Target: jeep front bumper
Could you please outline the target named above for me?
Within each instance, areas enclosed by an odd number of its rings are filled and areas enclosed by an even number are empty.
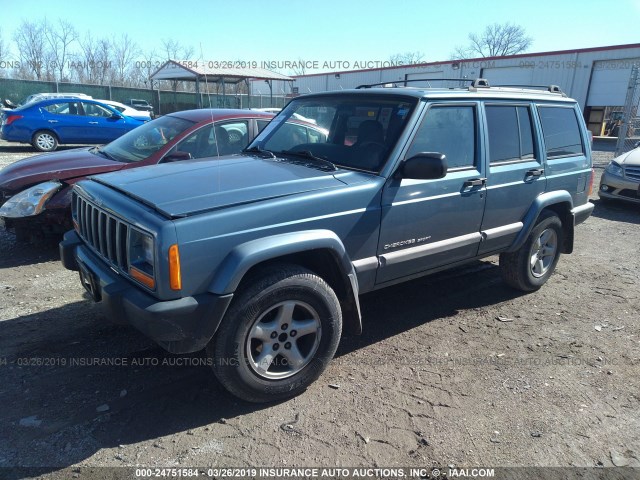
[[[81,282],[93,298],[102,305],[108,318],[117,323],[129,323],[171,353],[188,353],[200,350],[206,346],[215,333],[231,301],[233,294],[219,295],[208,293],[167,301],[161,301],[143,291],[111,269],[87,248],[74,230],[66,233],[59,247],[62,263],[65,268],[80,272]]]

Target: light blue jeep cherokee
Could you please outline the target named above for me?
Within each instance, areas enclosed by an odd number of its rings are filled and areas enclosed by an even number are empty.
[[[321,374],[336,351],[343,329],[359,334],[362,328],[358,295],[498,253],[505,283],[526,292],[540,288],[551,275],[561,254],[573,251],[574,227],[590,215],[594,206],[588,200],[593,180],[589,139],[578,105],[553,86],[546,91],[491,87],[481,78],[466,88],[449,89],[365,88],[297,97],[268,125],[243,154],[215,159],[172,163],[97,176],[76,185],[72,200],[75,230],[67,233],[60,247],[64,267],[80,272],[81,282],[114,321],[130,323],[174,354],[207,349],[216,376],[229,391],[244,399],[261,403],[299,394]],[[297,113],[327,131],[327,136],[314,136],[285,122]]]

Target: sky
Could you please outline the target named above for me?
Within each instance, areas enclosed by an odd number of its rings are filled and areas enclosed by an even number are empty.
[[[612,4],[599,0],[583,0],[579,2],[537,0],[533,2],[497,1],[357,0],[323,0],[314,2],[286,0],[192,0],[186,3],[139,0],[112,0],[101,2],[66,0],[59,2],[36,0],[0,0],[0,35],[11,48],[13,31],[23,19],[37,20],[44,17],[54,22],[61,18],[70,21],[82,36],[90,31],[94,38],[119,36],[125,32],[144,51],[161,49],[161,39],[171,39],[194,48],[193,58],[183,60],[274,62],[303,60],[318,63],[318,70],[306,73],[335,70],[347,63],[385,61],[393,54],[418,51],[424,54],[423,61],[449,60],[456,46],[467,45],[469,32],[481,32],[488,24],[509,22],[521,25],[533,40],[529,53],[625,44],[639,42],[640,0],[620,0]]]

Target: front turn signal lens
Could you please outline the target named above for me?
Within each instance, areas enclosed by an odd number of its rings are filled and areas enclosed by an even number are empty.
[[[179,245],[175,244],[170,246],[169,251],[169,270],[170,288],[173,290],[178,290],[182,289],[181,280],[180,259],[178,246]]]
[[[133,266],[130,266],[129,271],[132,278],[133,278],[150,289],[155,289],[155,282],[152,276]]]

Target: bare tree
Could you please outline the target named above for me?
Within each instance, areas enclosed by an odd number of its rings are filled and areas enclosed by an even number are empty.
[[[65,73],[68,69],[68,64],[71,54],[71,46],[78,38],[78,33],[72,24],[66,20],[59,19],[55,25],[49,23],[45,21],[44,32],[48,45],[48,56],[51,61],[47,63],[55,73],[53,78],[59,81],[67,80]]]
[[[76,70],[79,80],[84,83],[101,84],[111,80],[112,74],[111,44],[107,38],[94,40],[88,31],[84,38],[80,42],[81,52],[79,56],[79,60],[76,65]]]
[[[102,38],[97,41],[96,50],[96,54],[97,61],[93,67],[97,73],[97,83],[102,84],[107,84],[107,82],[111,83],[113,80],[113,75],[112,44],[107,38]]]
[[[425,53],[418,51],[414,51],[412,52],[408,51],[403,53],[397,53],[390,56],[389,59],[392,62],[404,65],[416,64],[425,62]]]
[[[298,57],[297,61],[296,62],[296,67],[291,69],[294,75],[305,75],[305,74],[307,70],[306,66],[306,62],[302,57]]]
[[[147,50],[149,51],[139,53],[133,68],[130,72],[131,77],[130,79],[132,86],[147,87],[150,81],[150,77],[158,68],[161,63],[161,59],[157,55],[155,50]]]
[[[2,29],[0,27],[0,60],[5,64],[0,67],[0,77],[7,76],[6,70],[9,70],[8,64],[11,57],[8,47],[4,40]]]
[[[91,67],[95,64],[97,56],[96,47],[96,43],[92,37],[90,32],[87,33],[83,39],[79,41],[81,51],[77,57],[78,61],[74,63],[77,77],[80,82],[85,83],[95,83],[96,79],[95,70]]]
[[[170,39],[162,39],[161,41],[164,55],[167,60],[192,61],[193,53],[194,52],[193,47],[181,45],[178,41]],[[170,80],[172,91],[177,92],[178,87],[181,82],[174,80]],[[176,98],[174,94],[174,99]]]
[[[10,56],[7,44],[5,43],[3,34],[2,29],[1,27],[0,29],[0,60],[6,61],[10,59]]]
[[[133,63],[135,59],[140,53],[140,51],[137,45],[127,34],[123,34],[118,41],[113,41],[113,56],[116,81],[121,85],[130,84],[133,79],[132,74],[134,67]]]
[[[26,75],[30,78],[42,79],[45,66],[46,42],[44,32],[46,25],[44,21],[34,22],[23,20],[14,33],[14,38],[18,51],[18,55],[21,62],[22,70],[22,74]]]
[[[186,61],[193,60],[193,56],[194,50],[192,46],[185,46],[181,45],[178,41],[170,39],[161,39],[162,51],[166,59],[179,60],[184,60]]]
[[[457,46],[451,56],[454,59],[462,59],[476,57],[491,57],[513,55],[526,51],[531,45],[533,41],[532,38],[527,36],[524,28],[518,25],[507,23],[502,24],[494,24],[487,26],[481,34],[469,34],[469,45],[466,47]]]

